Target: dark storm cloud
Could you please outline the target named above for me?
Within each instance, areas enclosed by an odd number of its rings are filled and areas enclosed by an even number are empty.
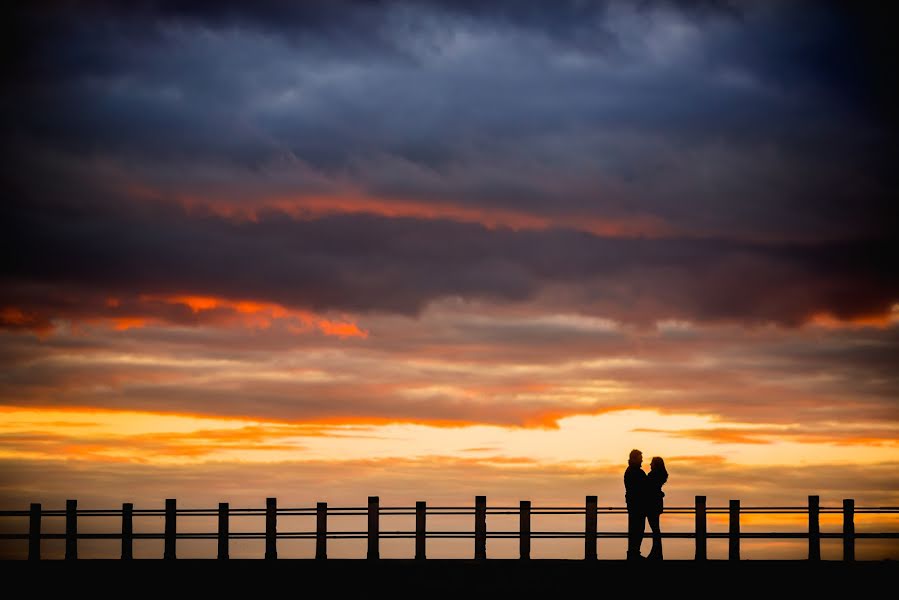
[[[3,266],[4,303],[32,309],[19,324],[38,328],[52,314],[96,314],[106,294],[185,292],[257,298],[317,309],[415,311],[446,295],[512,301],[531,300],[562,288],[560,306],[642,322],[668,317],[797,323],[819,311],[846,317],[886,312],[896,299],[894,224],[888,210],[895,179],[886,159],[892,146],[873,42],[861,36],[871,19],[833,5],[681,3],[470,3],[322,2],[302,3],[89,2],[22,5],[14,9],[13,67],[3,98],[3,182],[8,194]],[[547,217],[656,217],[674,232],[704,239],[604,239],[567,230],[514,232],[459,223],[357,216],[298,221],[271,212],[247,224],[137,202],[126,188],[148,188],[165,202],[185,192],[213,202],[224,188],[246,201],[272,194],[336,193],[348,187],[374,197],[450,202],[476,208],[502,207]]]
[[[139,171],[149,184],[176,179],[200,187],[211,163],[234,177],[237,166],[248,198],[266,191],[271,170],[309,168],[331,181],[350,182],[371,194],[523,209],[540,214],[653,215],[688,233],[738,233],[744,237],[858,237],[875,230],[882,235],[894,178],[886,159],[894,145],[882,110],[889,105],[879,34],[866,38],[872,18],[827,5],[694,3],[579,3],[332,2],[292,3],[88,2],[23,9],[18,69],[4,100],[7,143],[16,149],[30,148],[13,172],[47,171],[34,155],[44,150],[99,157]],[[294,189],[304,191],[309,183],[298,179]]]
[[[391,12],[417,11],[450,15],[459,18],[471,18],[559,35],[563,39],[568,39],[572,31],[594,28],[603,21],[612,2],[605,0],[493,0],[486,2],[467,0],[310,0],[303,2],[284,2],[280,0],[260,0],[251,3],[229,0],[211,3],[198,0],[140,0],[124,3],[111,0],[81,0],[73,2],[46,1],[39,3],[19,3],[24,6],[40,4],[37,10],[25,10],[26,22],[49,23],[62,16],[72,18],[84,15],[91,19],[108,18],[131,20],[196,23],[211,27],[243,27],[264,29],[273,33],[288,33],[301,30],[332,34],[346,30],[363,39],[390,17]],[[676,8],[697,17],[713,14],[739,14],[738,2],[723,0],[645,0],[635,5],[641,11],[664,7]]]
[[[278,212],[261,214],[257,221],[237,222],[215,216],[189,215],[178,209],[160,205],[98,209],[96,205],[66,210],[12,205],[3,226],[3,305],[29,309],[37,315],[95,316],[110,312],[104,303],[108,296],[137,296],[141,294],[193,294],[268,301],[313,310],[382,311],[415,314],[431,301],[453,296],[512,302],[533,301],[554,290],[549,308],[607,315],[624,321],[646,323],[669,318],[798,324],[817,313],[829,312],[841,318],[886,314],[899,294],[896,242],[890,240],[804,244],[751,244],[718,239],[676,239],[606,238],[568,230],[520,231],[447,221],[352,215],[298,221]],[[172,308],[166,308],[169,320],[179,321]]]

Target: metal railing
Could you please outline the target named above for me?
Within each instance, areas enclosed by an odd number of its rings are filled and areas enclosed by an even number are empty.
[[[474,538],[474,559],[487,559],[487,538],[518,538],[520,559],[530,559],[532,539],[584,539],[584,560],[597,560],[597,541],[602,538],[628,538],[628,532],[598,530],[598,515],[628,514],[626,507],[598,507],[597,496],[587,496],[584,507],[533,507],[530,501],[521,501],[518,506],[487,507],[486,496],[476,496],[474,507],[430,506],[420,501],[413,507],[382,507],[378,496],[370,496],[366,507],[330,507],[324,502],[305,508],[278,508],[276,498],[268,498],[265,508],[231,508],[228,503],[220,503],[217,509],[178,509],[176,499],[166,499],[164,509],[135,509],[131,503],[124,503],[121,509],[77,509],[77,500],[67,500],[65,510],[45,510],[36,502],[29,509],[0,511],[0,517],[29,517],[28,533],[0,533],[0,540],[28,540],[28,559],[40,560],[42,539],[65,539],[65,559],[78,559],[78,540],[101,539],[121,539],[121,559],[133,559],[133,540],[164,539],[163,559],[176,559],[176,540],[215,539],[218,543],[217,559],[229,559],[229,540],[265,539],[265,559],[276,559],[278,539],[315,539],[315,559],[326,559],[328,539],[367,539],[367,559],[380,559],[380,539],[415,539],[415,559],[425,559],[427,539]],[[818,496],[808,496],[808,506],[742,507],[739,500],[731,500],[728,507],[707,507],[705,496],[696,496],[694,506],[665,508],[665,514],[695,514],[694,532],[664,532],[661,537],[695,539],[695,560],[706,560],[708,539],[728,539],[728,560],[740,560],[741,539],[808,539],[808,560],[821,560],[821,539],[842,539],[844,561],[855,561],[855,540],[860,539],[899,539],[899,532],[855,532],[855,514],[899,514],[899,507],[856,507],[853,499],[843,500],[842,507],[822,507]],[[805,514],[808,519],[808,531],[774,532],[742,532],[739,517],[748,514],[782,515]],[[575,531],[533,531],[530,518],[536,515],[584,515],[584,529]],[[474,517],[474,531],[427,531],[427,517],[469,515]],[[114,533],[79,533],[79,519],[121,517],[121,531]],[[178,515],[188,517],[218,517],[217,532],[177,532]],[[328,517],[367,516],[367,531],[328,531]],[[315,531],[278,531],[278,516],[315,516]],[[230,532],[231,517],[265,516],[265,530],[261,532]],[[415,530],[381,531],[379,522],[381,516],[415,515]],[[492,531],[487,528],[487,515],[519,515],[519,530]],[[134,531],[133,518],[147,516],[164,517],[164,533],[140,533]],[[821,533],[820,514],[842,514],[842,533]],[[728,532],[708,532],[707,517],[711,514],[728,514]],[[65,533],[42,533],[42,519],[65,517]]]

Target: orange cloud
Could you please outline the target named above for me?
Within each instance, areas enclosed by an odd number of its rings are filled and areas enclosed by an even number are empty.
[[[305,334],[316,331],[324,335],[342,338],[367,338],[369,332],[345,316],[338,320],[305,310],[289,308],[277,303],[244,299],[234,299],[202,295],[170,295],[142,294],[132,298],[111,297],[80,301],[77,312],[57,315],[71,322],[76,332],[82,324],[102,324],[118,332],[162,324],[194,325],[199,324],[232,325],[258,329],[268,329],[276,322],[281,322],[290,333]],[[12,306],[0,307],[0,329],[27,330],[43,335],[54,331],[54,324],[47,315]]]
[[[304,333],[315,328],[324,335],[342,338],[351,337],[366,338],[369,333],[350,321],[335,321],[321,317],[309,311],[288,308],[277,303],[248,300],[235,300],[211,296],[179,295],[167,296],[143,295],[139,298],[143,301],[187,306],[194,315],[212,316],[213,311],[222,322],[238,321],[244,326],[265,329],[269,328],[275,320],[284,320],[288,330],[294,333]]]
[[[321,331],[327,335],[342,337],[359,337],[364,338],[368,336],[367,332],[359,329],[355,323],[348,323],[332,322],[327,320],[323,320],[317,323]]]
[[[113,319],[114,325],[114,330],[121,331],[133,328],[141,328],[146,326],[150,322],[148,319],[137,317],[127,317],[121,318]]]
[[[851,327],[871,327],[881,329],[886,329],[899,323],[899,303],[892,305],[888,312],[871,314],[845,318],[838,317],[828,312],[821,312],[813,314],[808,320],[809,324],[821,327],[832,329]]]
[[[637,428],[634,432],[663,433],[668,435],[705,441],[717,444],[768,444],[780,441],[790,441],[811,444],[831,444],[839,446],[877,446],[886,447],[899,445],[898,430],[894,428],[867,428],[862,431],[857,431],[851,427],[840,429],[834,428],[828,431],[804,430],[797,428],[762,428],[754,427],[750,429],[729,428],[691,429],[674,431],[645,428]]]
[[[722,444],[768,444],[775,440],[764,438],[765,432],[758,433],[752,430],[745,430],[724,428],[708,429],[694,429],[679,431],[669,431],[645,428],[636,428],[634,432],[659,433],[665,433],[675,436],[696,439]]]
[[[25,311],[17,307],[11,306],[0,308],[0,328],[13,330],[20,329],[29,330],[39,334],[45,334],[53,329],[53,325],[48,318],[35,312]]]
[[[570,228],[608,237],[659,237],[673,233],[671,227],[659,218],[651,215],[638,215],[619,218],[601,217],[577,214],[559,215],[544,215],[515,210],[463,205],[442,201],[389,198],[347,194],[343,195],[274,197],[259,200],[210,198],[194,195],[178,195],[178,202],[189,211],[198,211],[237,220],[257,221],[263,212],[280,212],[297,219],[314,219],[329,215],[348,214],[371,214],[393,218],[445,219],[468,223],[477,223],[489,228],[506,227],[514,229],[545,229],[553,227]],[[144,190],[138,195],[145,199],[164,197]]]
[[[171,302],[183,304],[187,306],[195,313],[205,310],[213,309],[220,305],[220,301],[218,299],[210,297],[194,296],[173,296],[166,299]]]

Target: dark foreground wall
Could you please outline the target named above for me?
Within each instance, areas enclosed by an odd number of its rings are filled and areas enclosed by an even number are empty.
[[[732,595],[759,594],[762,600],[785,597],[812,598],[811,593],[826,598],[895,597],[899,580],[899,563],[894,561],[849,563],[837,562],[792,562],[744,561],[739,563],[719,562],[670,561],[661,563],[592,562],[542,559],[531,561],[507,560],[383,560],[377,561],[332,559],[327,561],[301,560],[243,560],[113,561],[101,560],[22,562],[0,562],[4,592],[11,591],[10,585],[24,586],[16,597],[26,598],[30,587],[40,597],[60,596],[166,599],[173,597],[264,599],[370,597],[371,593],[385,598],[484,597],[600,598],[604,596],[663,597],[728,597]]]

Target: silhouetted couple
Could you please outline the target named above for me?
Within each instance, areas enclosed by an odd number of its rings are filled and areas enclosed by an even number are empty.
[[[651,470],[648,476],[642,469],[643,456],[641,451],[635,449],[630,452],[627,469],[624,475],[624,480],[626,492],[625,496],[628,513],[628,547],[627,556],[628,560],[638,560],[644,558],[639,554],[645,531],[645,524],[648,519],[653,535],[653,541],[650,553],[646,558],[656,560],[663,560],[662,543],[659,518],[663,510],[663,501],[664,493],[661,488],[666,483],[668,476],[663,459],[659,457],[652,457]]]

